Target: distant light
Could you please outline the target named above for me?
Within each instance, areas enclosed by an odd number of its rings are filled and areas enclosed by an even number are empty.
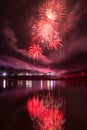
[[[23,74],[24,73],[19,73],[18,76],[22,76]]]
[[[47,75],[54,75],[54,73],[52,72],[48,72]]]
[[[7,75],[5,71],[2,75],[5,76]]]
[[[29,76],[32,76],[31,72],[30,74],[29,72]]]
[[[30,75],[28,74],[30,73],[26,73],[26,76]]]
[[[38,74],[42,76],[44,74],[42,73]]]

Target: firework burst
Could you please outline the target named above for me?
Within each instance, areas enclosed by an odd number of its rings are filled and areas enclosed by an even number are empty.
[[[62,44],[62,40],[60,39],[56,39],[58,40],[51,41],[49,44],[49,48],[57,50],[58,46],[61,46]]]
[[[38,21],[35,25],[34,23],[32,34],[34,34],[32,36],[37,39],[35,39],[40,45],[41,46],[49,48],[50,43],[55,43],[54,41],[58,41],[58,42],[55,42],[58,43],[59,42],[60,37],[60,34],[58,30],[57,29],[56,24],[52,24],[49,22],[42,20]]]
[[[33,25],[32,28],[32,36],[33,42],[36,42],[37,44],[32,45],[29,47],[29,51],[28,51],[31,58],[36,59],[38,59],[41,54],[42,56],[42,48],[44,47],[48,49],[53,49],[57,50],[58,46],[60,46],[62,42],[62,38],[59,37],[62,37],[61,30],[63,19],[65,15],[65,5],[59,0],[46,0],[46,1],[41,3],[38,8],[38,15],[37,15]]]
[[[40,7],[39,5],[39,11],[38,9],[39,16],[38,14],[39,18],[38,16],[36,21],[35,19],[35,22],[32,28],[32,37],[36,37],[36,38],[38,42],[38,43],[43,44],[44,42],[45,46],[47,46],[48,48],[49,42],[57,40],[58,36],[59,38],[60,32],[61,24],[65,13],[64,12],[65,9],[63,4],[61,4],[61,2],[57,0],[48,0],[45,2],[41,3]]]
[[[63,18],[65,14],[65,7],[63,3],[62,4],[60,0],[46,0],[46,2],[41,3],[41,5],[39,7],[39,12],[40,18],[52,21],[53,22],[55,22],[56,20],[57,24],[62,21]]]
[[[42,57],[43,50],[42,52],[42,48],[38,45],[40,44],[32,44],[29,48],[28,52],[29,56],[33,59],[37,59],[38,60],[41,55]]]
[[[47,42],[45,43],[49,42],[49,39],[51,42],[53,35],[54,31],[53,27],[50,23],[43,20],[40,20],[39,22],[38,20],[36,24],[34,24],[33,29],[33,36],[37,38],[38,42],[42,42],[40,43]]]

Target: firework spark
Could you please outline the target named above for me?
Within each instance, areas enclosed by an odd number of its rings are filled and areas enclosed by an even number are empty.
[[[44,42],[49,42],[47,41],[52,40],[52,35],[54,30],[52,25],[50,23],[43,20],[39,20],[41,21],[37,21],[37,22],[33,27],[33,33],[36,38],[37,36],[37,40],[38,40],[43,43]]]
[[[60,33],[58,32],[56,24],[51,24],[51,23],[44,20],[42,20],[38,21],[35,25],[34,23],[33,29],[33,33],[32,31],[33,37],[35,37],[38,43],[43,46],[48,48],[50,42],[53,41],[59,41]]]
[[[49,44],[49,48],[57,50],[58,46],[62,45],[61,42],[62,44],[62,40],[58,39],[57,40],[51,41]]]
[[[43,2],[39,5],[38,12],[38,16],[36,18],[32,27],[32,38],[33,42],[34,42],[38,43],[35,45],[31,45],[33,46],[29,47],[29,51],[28,51],[31,58],[36,59],[38,59],[41,54],[42,56],[42,49],[43,47],[49,49],[53,49],[57,50],[58,46],[60,46],[62,42],[62,38],[59,37],[62,37],[61,30],[62,24],[61,24],[63,20],[65,13],[65,7],[63,3],[59,0],[45,0],[47,1]]]
[[[41,19],[45,19],[53,22],[57,22],[58,23],[62,21],[65,14],[65,7],[63,3],[61,1],[57,0],[46,0],[46,2],[41,3],[41,5],[39,7],[39,14]]]
[[[54,0],[47,0],[47,1],[42,3],[39,7],[38,14],[39,12],[39,20],[38,17],[36,21],[35,19],[35,22],[32,28],[32,36],[35,37],[36,37],[36,38],[38,42],[38,43],[43,44],[44,42],[45,46],[47,46],[48,48],[49,42],[53,41],[57,41],[58,36],[59,38],[60,32],[61,31],[59,31],[61,27],[60,28],[60,23],[62,22],[64,15],[64,9],[65,9],[63,5],[59,2],[61,1],[56,0],[52,1]]]
[[[62,128],[63,123],[64,125],[64,115],[62,111],[59,110],[61,109],[59,109],[57,104],[58,102],[57,103],[52,99],[54,98],[50,97],[47,96],[46,100],[42,99],[41,98],[40,102],[38,97],[35,98],[34,96],[32,99],[28,100],[27,104],[27,108],[30,116],[31,116],[33,120],[36,120],[37,124],[38,127],[39,124],[40,130],[61,130]],[[35,128],[39,129],[37,127]]]
[[[38,45],[40,44],[32,44],[29,48],[28,53],[31,58],[35,59],[39,60],[38,59],[42,54],[43,53],[42,48]]]

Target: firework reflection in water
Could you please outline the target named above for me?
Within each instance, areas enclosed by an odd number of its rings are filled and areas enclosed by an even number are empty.
[[[43,96],[41,96],[38,94],[37,94],[30,99],[29,99],[27,103],[27,107],[29,114],[34,122],[35,123],[34,126],[35,124],[35,129],[46,130],[61,130],[63,127],[65,121],[64,118],[64,102],[62,98],[57,99],[57,98],[53,96],[53,94],[49,92],[48,94],[44,94],[43,92]]]

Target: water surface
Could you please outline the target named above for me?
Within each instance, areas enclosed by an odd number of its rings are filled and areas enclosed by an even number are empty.
[[[18,129],[27,130],[36,130],[34,129],[43,130],[58,130],[58,128],[66,130],[83,130],[81,129],[87,130],[87,81],[83,80],[73,80],[69,81],[61,80],[19,80],[1,79],[0,82],[0,130],[20,130]]]

